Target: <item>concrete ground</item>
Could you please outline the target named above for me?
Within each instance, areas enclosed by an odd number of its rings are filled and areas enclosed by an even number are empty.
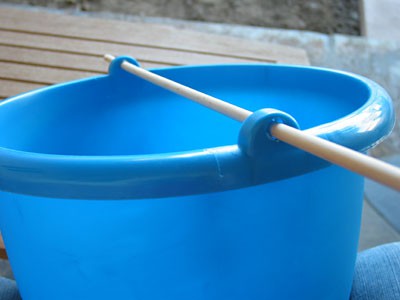
[[[124,15],[100,13],[88,15],[102,17],[129,20],[135,22],[147,22],[169,24],[177,27],[256,40],[271,42],[304,48],[308,53],[312,65],[333,68],[352,72],[366,76],[382,85],[389,93],[394,101],[397,115],[400,118],[400,39],[395,38],[400,30],[399,18],[391,18],[391,22],[385,26],[379,23],[385,34],[373,33],[380,19],[384,23],[388,10],[384,11],[381,16],[372,17],[367,13],[368,9],[365,5],[364,23],[370,36],[362,37],[339,35],[327,35],[318,33],[302,31],[273,29],[245,26],[170,20],[166,19],[132,17]],[[365,199],[362,224],[360,237],[359,250],[394,241],[400,241],[400,226],[398,220],[400,220],[400,193],[392,191],[367,180],[365,191]],[[400,126],[398,122],[393,133],[383,144],[372,151],[372,155],[380,157],[400,166]],[[365,4],[369,2],[390,2],[389,10],[393,12],[400,11],[400,2],[395,0],[365,0]],[[0,260],[0,275],[11,276],[11,271],[7,263]]]
[[[301,0],[291,1],[269,0],[226,0],[222,1],[208,0],[185,1],[179,0],[149,0],[135,1],[113,0],[102,1],[98,0],[4,0],[1,2],[15,3],[66,9],[76,11],[96,12],[103,11],[144,16],[154,16],[186,20],[195,20],[205,22],[213,22],[243,24],[265,27],[298,29],[326,33],[360,34],[360,25],[359,0]]]

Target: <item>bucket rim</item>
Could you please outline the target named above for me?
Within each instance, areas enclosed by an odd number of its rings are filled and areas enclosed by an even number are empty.
[[[206,149],[195,149],[186,151],[136,155],[73,155],[38,153],[0,147],[0,170],[1,174],[0,189],[6,191],[47,197],[89,199],[137,199],[222,191],[227,189],[238,188],[286,178],[288,174],[280,176],[254,179],[248,174],[253,173],[251,160],[241,149],[240,145],[227,145]],[[342,71],[318,67],[252,63],[247,64],[185,66],[150,69],[154,72],[163,74],[169,70],[187,70],[222,67],[227,68],[254,67],[285,68],[318,71],[342,76],[363,83],[370,92],[368,100],[358,109],[343,117],[305,130],[310,133],[358,151],[364,152],[378,143],[390,134],[394,126],[394,113],[390,97],[383,88],[374,82],[362,76]],[[110,74],[87,78],[43,88],[9,98],[2,102],[1,106],[31,95],[57,88],[97,79],[110,80],[115,74]],[[305,172],[328,166],[329,164],[313,157],[314,168],[306,168]],[[111,176],[107,170],[119,169],[120,174]],[[236,168],[244,170],[243,174],[233,176]],[[294,156],[303,151],[290,149]],[[366,130],[365,125],[373,121],[374,125]],[[276,162],[263,167],[277,167]],[[150,170],[158,175],[147,174]],[[176,173],[171,177],[174,169]],[[143,177],[143,172],[148,175]]]

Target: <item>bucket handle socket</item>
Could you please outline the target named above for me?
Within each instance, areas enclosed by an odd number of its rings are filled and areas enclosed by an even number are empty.
[[[267,108],[256,111],[244,121],[239,134],[238,144],[242,151],[243,151],[249,156],[254,156],[261,155],[265,156],[267,152],[272,150],[276,151],[276,144],[280,142],[277,138],[272,135],[271,130],[272,126],[276,124],[284,124],[293,128],[300,129],[298,122],[290,115],[284,112],[274,109]]]

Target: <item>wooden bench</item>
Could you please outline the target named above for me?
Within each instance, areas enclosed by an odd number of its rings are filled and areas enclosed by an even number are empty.
[[[308,64],[307,56],[304,50],[290,47],[246,40],[179,29],[169,26],[108,20],[96,18],[71,16],[40,11],[41,12],[0,5],[0,100],[17,94],[48,85],[106,73],[108,65],[102,59],[103,54],[108,53],[118,56],[124,54],[135,57],[145,68],[201,64],[254,62],[296,64]],[[3,241],[0,235],[0,257],[6,257]]]
[[[0,236],[0,258],[5,259],[7,258],[7,254],[6,253],[4,244],[1,234]]]

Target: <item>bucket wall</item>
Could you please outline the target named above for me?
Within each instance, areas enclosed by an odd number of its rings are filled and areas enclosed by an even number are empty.
[[[308,133],[364,153],[386,137],[394,126],[394,113],[390,98],[380,86],[361,76],[318,68],[261,64],[193,66],[156,69],[156,73],[254,112],[241,124],[131,75],[120,67],[123,59],[135,63],[132,58],[120,57],[113,60],[107,75],[56,85],[21,95],[0,103],[0,128],[8,128],[0,133],[0,228],[23,300],[97,300],[122,299],[145,300],[247,300],[275,299],[284,300],[349,300],[359,234],[363,195],[363,178],[268,136],[271,117],[290,125],[298,125]]]
[[[347,300],[350,292],[359,233],[362,204],[363,178],[334,165],[322,170],[289,179],[248,188],[217,193],[161,199],[106,201],[40,198],[4,192],[0,194],[0,222],[13,270],[24,300],[82,299],[201,300],[318,299]]]

